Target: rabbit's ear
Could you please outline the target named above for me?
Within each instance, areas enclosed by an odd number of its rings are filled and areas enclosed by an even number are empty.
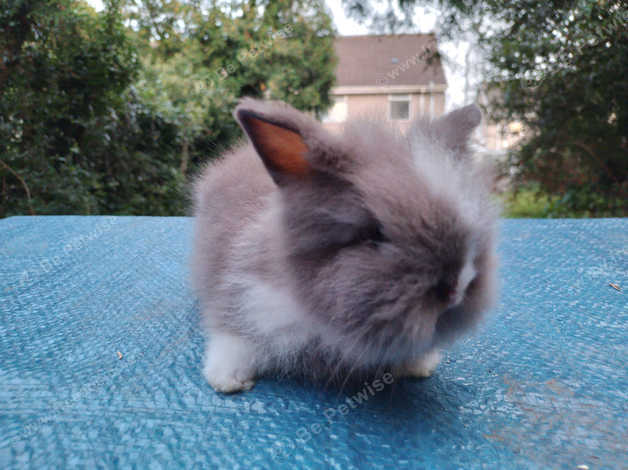
[[[466,149],[472,133],[481,122],[482,116],[480,109],[477,105],[473,104],[455,110],[445,115],[434,122],[434,126],[442,142],[453,150],[464,152]]]
[[[236,117],[263,161],[269,173],[279,186],[289,178],[304,178],[312,171],[312,167],[305,157],[308,149],[299,131],[290,127],[287,123],[274,122],[272,117],[263,116],[252,110],[240,107],[236,111]]]

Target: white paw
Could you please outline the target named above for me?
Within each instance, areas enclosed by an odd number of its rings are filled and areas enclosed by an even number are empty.
[[[223,333],[213,333],[210,338],[205,354],[203,369],[203,375],[215,391],[223,393],[232,393],[249,390],[255,385],[254,351],[250,344],[241,338]]]
[[[250,390],[255,384],[255,382],[252,378],[246,379],[239,378],[234,375],[225,375],[215,374],[205,368],[203,374],[208,382],[216,392],[225,393],[233,393]]]
[[[441,360],[442,356],[440,352],[436,350],[434,350],[427,353],[414,361],[409,363],[403,368],[402,372],[404,376],[420,378],[426,378],[431,376],[436,369]]]

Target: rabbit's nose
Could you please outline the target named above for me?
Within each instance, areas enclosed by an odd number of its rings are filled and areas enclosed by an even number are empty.
[[[448,302],[450,308],[458,305],[462,302],[464,295],[464,291],[458,288],[455,288],[451,290]]]
[[[456,293],[456,287],[446,281],[442,281],[437,284],[436,289],[436,293],[439,299],[445,303],[449,303],[455,297]]]

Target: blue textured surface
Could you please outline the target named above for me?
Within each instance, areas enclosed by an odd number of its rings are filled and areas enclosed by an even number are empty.
[[[477,334],[455,345],[432,378],[425,380],[398,380],[360,404],[345,401],[361,390],[341,391],[286,380],[262,379],[251,392],[230,396],[217,395],[204,381],[199,372],[203,341],[198,325],[198,306],[188,287],[186,258],[189,252],[192,220],[183,218],[114,217],[15,217],[0,221],[0,468],[17,467],[55,468],[109,466],[148,468],[206,467],[243,468],[575,468],[580,464],[595,468],[627,468],[628,338],[628,220],[504,220],[500,246],[502,294],[497,311]],[[623,292],[616,291],[609,283],[623,286]]]

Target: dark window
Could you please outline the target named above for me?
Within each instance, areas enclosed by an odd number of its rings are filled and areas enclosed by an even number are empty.
[[[409,120],[409,99],[401,100],[396,99],[389,102],[390,106],[390,116],[391,120]]]

